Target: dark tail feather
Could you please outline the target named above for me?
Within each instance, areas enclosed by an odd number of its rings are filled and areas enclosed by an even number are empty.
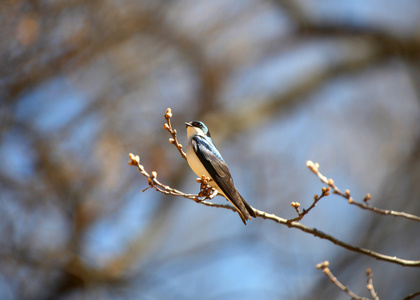
[[[255,218],[257,217],[254,210],[253,209],[242,197],[243,202],[245,206],[245,207],[251,216]]]
[[[246,221],[252,219],[251,216],[255,218],[256,218],[256,215],[254,211],[250,205],[246,202],[242,196],[238,193],[242,201],[241,202],[245,205],[239,209],[237,208],[239,214],[244,224],[246,225]]]

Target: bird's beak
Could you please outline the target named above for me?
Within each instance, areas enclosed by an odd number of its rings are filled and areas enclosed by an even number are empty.
[[[185,122],[186,127],[192,127],[192,126],[191,122]]]

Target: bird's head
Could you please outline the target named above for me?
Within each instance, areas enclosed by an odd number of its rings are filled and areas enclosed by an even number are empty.
[[[190,122],[186,122],[185,124],[187,128],[187,134],[188,138],[198,135],[204,136],[211,137],[210,133],[207,127],[203,122],[199,121],[192,121]]]

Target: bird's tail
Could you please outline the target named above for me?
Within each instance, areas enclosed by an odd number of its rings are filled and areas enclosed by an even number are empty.
[[[251,216],[255,218],[256,218],[256,216],[255,212],[252,207],[248,204],[242,196],[238,193],[238,194],[241,199],[241,203],[245,204],[239,208],[237,206],[236,208],[244,224],[246,225],[246,221],[252,219]]]

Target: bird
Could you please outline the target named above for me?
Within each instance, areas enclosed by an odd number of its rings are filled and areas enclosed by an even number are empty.
[[[256,214],[252,207],[248,204],[240,194],[234,184],[229,168],[214,144],[209,130],[203,122],[199,121],[185,122],[188,141],[186,149],[186,155],[188,164],[195,174],[201,178],[203,175],[207,178],[211,178],[208,184],[229,201],[234,207],[245,225],[247,220],[252,220],[251,216],[256,218]]]

